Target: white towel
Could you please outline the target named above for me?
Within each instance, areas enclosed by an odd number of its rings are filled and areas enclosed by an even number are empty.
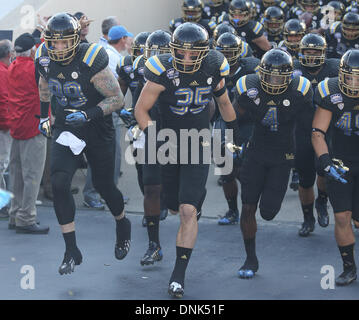
[[[56,141],[58,143],[64,146],[68,146],[70,148],[74,155],[78,155],[82,152],[86,145],[85,141],[84,141],[80,139],[70,132],[66,131],[65,131],[60,134],[60,135]]]

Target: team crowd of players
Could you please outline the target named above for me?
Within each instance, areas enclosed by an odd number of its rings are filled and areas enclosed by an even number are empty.
[[[128,130],[136,159],[141,153],[145,161],[136,163],[139,185],[144,196],[144,224],[148,230],[149,246],[140,263],[150,266],[163,258],[159,236],[159,223],[164,209],[180,216],[180,225],[176,242],[176,260],[167,291],[171,296],[180,298],[184,295],[185,274],[196,240],[202,205],[205,199],[209,165],[203,156],[209,145],[203,139],[198,146],[199,163],[173,163],[163,165],[149,161],[153,144],[156,151],[166,150],[166,143],[157,141],[156,134],[160,129],[172,129],[177,135],[179,145],[180,130],[222,129],[221,145],[225,154],[230,148],[233,159],[233,170],[219,179],[228,203],[228,211],[218,222],[219,226],[240,223],[247,257],[238,271],[239,278],[252,278],[259,268],[255,243],[257,227],[255,214],[258,206],[262,217],[270,222],[279,213],[293,169],[292,188],[298,189],[304,220],[298,235],[307,237],[315,228],[314,205],[317,211],[319,226],[325,227],[329,225],[328,198],[335,214],[335,235],[344,266],[343,272],[336,280],[337,285],[348,285],[357,278],[354,251],[355,241],[352,224],[359,225],[359,18],[357,1],[279,0],[248,1],[234,0],[229,3],[219,0],[204,4],[199,0],[184,0],[182,5],[183,17],[170,21],[169,30],[139,33],[133,40],[132,55],[121,58],[116,69],[118,81],[108,67],[109,59],[105,49],[98,44],[80,43],[80,23],[75,17],[64,13],[53,15],[44,31],[44,44],[39,47],[36,56],[36,68],[40,75],[39,86],[41,105],[40,131],[52,141],[51,173],[55,212],[65,240],[66,250],[59,272],[63,274],[71,273],[83,260],[76,242],[75,231],[75,207],[70,184],[79,163],[79,156],[57,141],[66,132],[86,142],[84,152],[92,169],[93,184],[108,206],[116,221],[115,257],[122,261],[130,250],[131,222],[125,215],[123,197],[114,182],[114,135],[112,113],[118,111]],[[124,108],[124,96],[130,90],[134,101],[131,108]],[[241,215],[237,205],[238,190],[237,179],[241,184]],[[56,121],[52,126],[48,116],[50,103]],[[232,130],[232,141],[227,141],[225,129]],[[315,181],[318,189],[318,198],[313,194]],[[177,160],[183,155],[176,148]]]

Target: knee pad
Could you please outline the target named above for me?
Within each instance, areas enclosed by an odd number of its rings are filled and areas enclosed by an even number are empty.
[[[262,209],[261,207],[260,212],[261,216],[264,220],[269,221],[273,220],[278,213],[278,211],[269,210],[267,209]]]

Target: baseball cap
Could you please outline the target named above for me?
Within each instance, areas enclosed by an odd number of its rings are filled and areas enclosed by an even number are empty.
[[[21,35],[15,40],[14,47],[15,51],[19,53],[24,52],[31,49],[32,48],[37,44],[41,43],[41,39],[33,37],[30,33],[25,33]]]
[[[125,27],[121,26],[114,26],[109,30],[108,37],[110,41],[113,41],[118,40],[124,37],[133,37],[133,34],[128,32]]]

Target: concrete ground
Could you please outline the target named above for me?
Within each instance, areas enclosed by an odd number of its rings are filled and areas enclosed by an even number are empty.
[[[109,211],[88,210],[83,207],[81,191],[75,198],[78,210],[76,217],[77,241],[84,257],[83,265],[77,266],[73,275],[60,276],[57,271],[63,257],[64,244],[51,202],[43,198],[42,190],[39,196],[43,203],[38,209],[38,219],[42,225],[50,225],[49,235],[21,235],[7,229],[7,221],[0,221],[0,299],[56,299],[163,300],[169,299],[167,285],[175,262],[175,244],[179,221],[179,217],[169,215],[165,221],[161,222],[160,235],[164,258],[161,262],[151,267],[141,267],[139,262],[148,247],[147,231],[141,224],[143,213],[143,199],[137,184],[135,168],[123,161],[122,174],[119,185],[124,194],[131,198],[125,208],[132,223],[132,243],[129,255],[122,262],[114,258],[115,224]],[[258,215],[257,252],[260,266],[257,274],[253,280],[242,280],[237,277],[237,270],[244,263],[245,251],[239,225],[231,226],[217,226],[217,218],[226,212],[226,202],[221,188],[217,186],[217,178],[210,173],[207,186],[208,192],[199,226],[199,236],[187,271],[185,293],[184,299],[193,300],[290,300],[295,299],[346,300],[359,298],[359,283],[355,282],[347,287],[324,290],[321,285],[324,276],[321,272],[323,266],[333,266],[336,277],[342,272],[342,264],[334,237],[333,214],[330,208],[330,225],[326,228],[322,228],[317,224],[314,233],[308,238],[298,237],[298,230],[302,221],[302,216],[297,193],[288,189],[281,211],[273,222],[265,222]],[[35,290],[23,290],[25,281],[30,274],[24,266],[31,266],[35,274],[34,282]],[[75,176],[73,185],[82,188],[84,181],[84,172],[79,170]],[[355,255],[358,262],[358,248]]]

